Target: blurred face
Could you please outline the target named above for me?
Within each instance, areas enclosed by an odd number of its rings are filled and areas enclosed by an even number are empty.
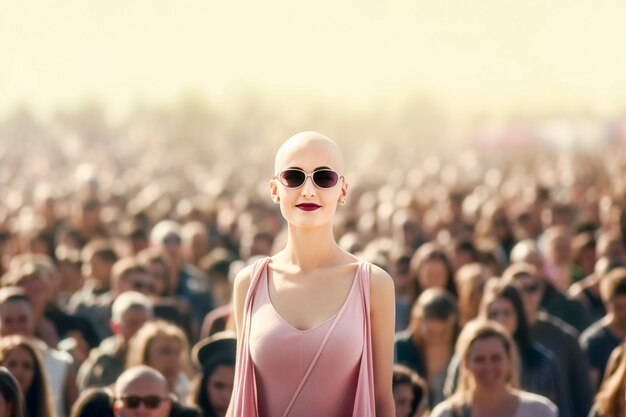
[[[177,338],[168,336],[157,336],[152,342],[148,349],[148,361],[147,365],[153,367],[164,375],[168,380],[177,377],[182,368],[182,346],[180,342]]]
[[[530,317],[538,311],[543,291],[542,283],[535,277],[528,275],[522,275],[515,278],[527,313]]]
[[[609,313],[613,314],[614,321],[618,326],[626,328],[626,295],[622,294],[618,294],[613,297],[607,304],[607,308]]]
[[[289,188],[278,179],[281,172],[290,168],[297,168],[310,174],[319,169],[330,169],[336,171],[339,176],[343,175],[343,160],[337,145],[314,134],[299,134],[289,140],[280,148],[275,160],[275,174],[277,178],[270,181],[271,194],[274,201],[280,204],[281,213],[291,226],[302,228],[314,228],[322,226],[332,226],[332,221],[339,201],[345,198],[347,191],[347,183],[340,178],[334,186],[329,188],[320,188],[314,184],[311,177],[307,177],[303,185],[297,188]],[[292,175],[285,178],[291,179]]]
[[[151,318],[147,310],[140,308],[131,308],[122,315],[121,329],[121,333],[125,341],[129,341],[131,337],[135,335],[138,330],[142,327],[145,322]]]
[[[168,272],[166,268],[162,263],[158,262],[151,262],[148,267],[150,272],[155,279],[155,290],[158,295],[162,294],[165,292],[168,282],[168,275],[167,277]]]
[[[144,376],[131,381],[118,395],[119,398],[115,401],[114,409],[117,417],[167,417],[170,412],[171,403],[168,397],[167,387],[160,381],[151,376]]]
[[[425,290],[429,288],[446,288],[448,280],[448,272],[445,263],[440,260],[433,259],[425,262],[421,267],[418,274],[418,281],[421,291]]]
[[[556,264],[562,264],[567,263],[571,261],[571,250],[570,243],[568,237],[564,236],[558,236],[553,239],[550,243],[549,250],[549,256],[552,262]]]
[[[218,414],[222,414],[226,412],[230,403],[234,380],[235,370],[233,366],[221,365],[215,369],[213,373],[209,378],[207,384],[207,391],[209,402]]]
[[[122,277],[119,282],[119,292],[121,293],[132,290],[136,291],[148,296],[152,296],[157,294],[156,292],[157,288],[156,279],[151,273],[145,272],[133,272]]]
[[[397,262],[394,266],[393,274],[392,275],[396,289],[396,290],[400,292],[410,287],[412,279],[411,281],[409,262]]]
[[[488,337],[488,338],[476,340],[472,345],[468,353],[466,367],[472,377],[477,385],[486,388],[492,388],[500,386],[507,383],[511,369],[511,363],[502,341],[499,337]]]
[[[36,317],[38,317],[42,315],[45,309],[47,303],[48,297],[48,288],[45,284],[42,279],[36,278],[32,278],[26,280],[20,284],[30,301],[31,301],[32,307]]]
[[[490,320],[494,320],[500,323],[508,330],[511,335],[513,335],[517,329],[517,316],[512,303],[508,299],[502,298],[497,298],[488,306],[488,317]]]
[[[109,279],[110,279],[112,267],[114,263],[109,261],[98,255],[94,255],[90,260],[91,276],[92,278],[96,278],[100,281],[108,283]]]
[[[28,302],[24,301],[11,301],[0,305],[0,336],[6,336],[16,334],[31,337],[34,333],[34,325],[35,327],[33,312],[32,308]]]
[[[190,247],[191,253],[194,257],[198,258],[202,256],[208,252],[208,240],[206,235],[197,233],[192,236]]]
[[[412,408],[412,404],[414,400],[414,395],[412,387],[410,384],[397,384],[393,389],[393,395],[396,411],[396,417],[411,417]]]
[[[35,365],[34,358],[28,350],[22,347],[16,347],[5,355],[5,359],[2,365],[8,369],[17,381],[23,393],[26,393],[30,387],[33,381],[35,372]]]
[[[433,318],[426,318],[422,319],[421,331],[423,340],[425,340],[429,343],[450,343],[452,342],[455,319],[456,317],[452,316],[444,320]]]
[[[178,259],[181,255],[181,245],[182,241],[180,235],[174,232],[170,232],[165,235],[161,241],[162,248],[168,256],[172,259]]]

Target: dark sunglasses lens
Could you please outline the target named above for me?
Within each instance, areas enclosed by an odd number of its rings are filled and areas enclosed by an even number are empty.
[[[337,173],[333,171],[327,170],[320,170],[313,173],[313,179],[316,185],[321,188],[330,188],[336,185],[338,181],[339,177]]]
[[[304,173],[300,171],[296,170],[286,170],[280,173],[280,180],[283,185],[289,188],[295,188],[301,186],[304,182],[306,177]]]
[[[131,396],[122,398],[125,407],[129,409],[135,409],[139,408],[142,402],[147,409],[154,409],[158,408],[163,400],[160,396],[146,396],[148,397]]]
[[[140,397],[132,396],[130,397],[126,397],[122,399],[123,402],[126,408],[133,409],[135,409],[139,407],[141,403],[142,399]]]
[[[155,409],[159,407],[161,403],[162,399],[160,397],[156,396],[148,396],[143,399],[146,408],[151,409]]]
[[[180,236],[172,235],[170,236],[168,236],[163,239],[163,243],[166,245],[179,245],[181,244],[181,240]]]

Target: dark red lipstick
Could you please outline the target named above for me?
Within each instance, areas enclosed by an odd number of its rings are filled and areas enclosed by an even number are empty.
[[[296,207],[302,210],[307,211],[312,211],[317,209],[321,207],[320,205],[313,203],[303,203],[296,205]]]

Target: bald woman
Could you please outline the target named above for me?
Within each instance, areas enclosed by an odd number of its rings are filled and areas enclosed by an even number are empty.
[[[236,374],[232,400],[227,416],[246,417],[324,416],[329,417],[390,417],[395,415],[391,384],[393,361],[394,311],[394,292],[392,280],[382,269],[362,261],[339,247],[333,233],[333,219],[338,207],[344,204],[348,194],[348,183],[344,175],[344,159],[336,142],[316,132],[302,132],[288,139],[276,153],[274,177],[269,182],[271,199],[279,206],[288,227],[287,245],[275,255],[259,261],[240,272],[235,280],[233,299],[238,341]]]

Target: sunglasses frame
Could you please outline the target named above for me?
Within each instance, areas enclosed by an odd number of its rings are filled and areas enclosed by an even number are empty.
[[[142,397],[140,396],[131,395],[129,396],[120,397],[119,400],[121,401],[125,408],[132,409],[138,409],[141,405],[143,403],[146,409],[152,410],[157,409],[165,402],[169,401],[170,398],[161,397],[157,395],[151,395]],[[156,400],[158,398],[158,403],[154,407],[150,406],[146,401]],[[129,400],[133,401],[136,400],[138,401],[135,407],[131,407],[128,403]]]
[[[340,180],[344,179],[344,176],[339,174],[337,171],[327,168],[323,168],[317,169],[312,172],[308,173],[302,169],[296,168],[289,168],[279,172],[279,173],[274,176],[282,186],[288,189],[296,189],[301,188],[305,184],[307,179],[310,178],[315,187],[322,189],[330,189],[334,187],[338,184]],[[334,173],[337,177],[337,181],[332,186],[328,187],[323,187],[316,183],[314,176],[317,172],[328,171]],[[305,177],[301,184],[295,187],[291,187],[287,185],[283,182],[282,174],[288,171],[297,171],[303,173]]]

